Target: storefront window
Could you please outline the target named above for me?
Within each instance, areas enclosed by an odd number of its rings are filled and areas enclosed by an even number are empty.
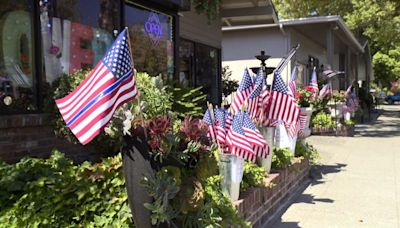
[[[194,74],[195,70],[194,69],[195,65],[194,50],[194,44],[193,42],[181,39],[180,45],[179,48],[179,56],[180,60],[179,69],[179,79],[180,83],[181,83],[188,86],[193,86],[194,84]]]
[[[40,16],[42,43],[44,60],[45,78],[44,82],[51,83],[63,74],[70,74],[81,69],[90,69],[94,67],[112,44],[115,37],[119,31],[119,1],[111,0],[44,0],[40,2]]]
[[[130,36],[133,59],[136,70],[147,73],[153,76],[162,75],[165,80],[172,79],[174,72],[174,56],[173,33],[173,17],[169,15],[158,12],[139,6],[130,4],[125,6],[125,25],[128,27]]]
[[[203,86],[204,92],[209,95],[208,99],[214,103],[220,103],[220,70],[219,63],[220,65],[219,56],[219,49],[211,47],[206,45],[200,44],[196,44],[196,50],[195,48],[196,56],[196,86]]]
[[[21,112],[27,112],[37,109],[34,90],[35,86],[35,81],[32,66],[33,55],[32,50],[32,7],[27,0],[6,0],[1,2],[0,13],[0,113]]]

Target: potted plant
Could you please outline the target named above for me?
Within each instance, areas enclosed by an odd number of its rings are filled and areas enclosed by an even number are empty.
[[[263,136],[264,136],[264,138],[267,142],[270,148],[270,153],[266,158],[262,157],[258,157],[257,160],[257,164],[264,168],[267,173],[270,173],[271,169],[272,161],[273,151],[275,136],[275,127],[273,126],[264,126],[262,127],[258,127],[258,128]]]
[[[332,117],[335,117],[338,123],[343,116],[344,107],[346,100],[346,96],[345,91],[333,91],[331,101],[330,99],[329,105],[331,112]]]
[[[320,112],[313,118],[312,123],[312,130],[313,134],[322,134],[320,135],[328,134],[333,132],[333,128],[335,127],[335,123],[330,115],[323,112]]]
[[[297,102],[300,106],[300,114],[301,116],[305,116],[304,124],[305,124],[303,132],[303,133],[299,135],[304,138],[309,136],[311,134],[310,125],[311,116],[313,112],[313,107],[318,98],[314,97],[314,88],[310,86],[306,86],[304,87],[298,88],[296,92],[296,98]]]

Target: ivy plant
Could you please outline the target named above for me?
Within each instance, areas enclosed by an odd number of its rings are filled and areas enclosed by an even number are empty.
[[[132,215],[128,205],[128,199],[125,187],[125,181],[122,171],[122,160],[121,155],[104,159],[101,163],[93,164],[86,162],[80,165],[75,165],[60,152],[55,151],[49,159],[25,158],[13,165],[0,165],[0,227],[127,227],[133,227]]]

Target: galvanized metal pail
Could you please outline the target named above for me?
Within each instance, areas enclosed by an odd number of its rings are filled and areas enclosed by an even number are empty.
[[[271,169],[272,158],[274,145],[275,127],[262,127],[264,128],[259,128],[259,129],[261,133],[264,137],[270,147],[270,154],[266,157],[268,158],[258,157],[257,159],[257,163],[264,168],[267,173],[269,173]]]
[[[229,195],[232,201],[238,200],[240,191],[240,184],[242,180],[243,175],[244,163],[244,159],[231,154],[219,154],[219,162],[220,160],[219,169],[220,175],[222,175],[221,184],[222,191]]]

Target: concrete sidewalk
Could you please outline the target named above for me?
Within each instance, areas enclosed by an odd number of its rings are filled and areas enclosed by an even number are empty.
[[[340,137],[312,136],[307,141],[318,149],[321,155],[321,165],[317,171],[313,173],[313,181],[278,220],[268,227],[286,228],[305,227],[324,227],[367,227],[400,228],[400,106],[383,106],[384,111],[374,123],[356,126],[357,133],[355,137]]]

